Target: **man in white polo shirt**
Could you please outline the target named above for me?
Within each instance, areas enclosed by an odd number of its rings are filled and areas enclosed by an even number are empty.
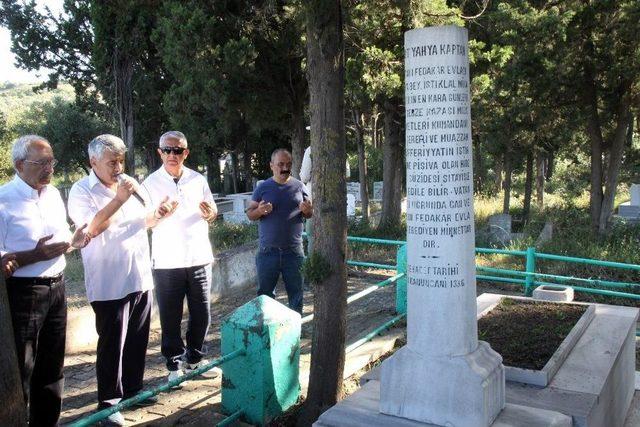
[[[58,424],[63,392],[63,369],[67,313],[63,272],[66,264],[64,254],[73,248],[86,245],[89,239],[82,226],[72,237],[66,218],[66,210],[58,190],[50,184],[56,162],[51,147],[45,138],[35,135],[26,135],[15,140],[12,149],[12,157],[16,175],[12,181],[0,187],[0,249],[3,271],[6,281],[9,304],[25,403],[29,405],[29,425],[34,426],[54,426]]]
[[[212,250],[208,235],[208,225],[217,217],[217,209],[207,182],[201,174],[184,166],[184,162],[189,153],[186,136],[179,131],[169,131],[160,136],[158,152],[164,164],[141,184],[153,204],[167,198],[178,205],[173,215],[152,230],[152,254],[153,272],[162,330],[161,350],[169,372],[168,381],[180,377],[183,369],[192,370],[208,362],[202,358],[206,352],[204,342],[210,321],[210,299]],[[181,337],[181,324],[183,312],[183,302],[186,297],[189,314],[189,319],[186,334],[186,346]]]
[[[175,207],[164,200],[155,205],[145,206],[137,194],[137,183],[130,177],[122,176],[126,146],[120,138],[112,135],[100,135],[89,142],[88,151],[92,169],[89,175],[76,182],[71,188],[68,203],[69,214],[75,223],[89,223],[88,231],[94,238],[82,251],[87,297],[95,313],[98,338],[96,368],[98,384],[98,409],[104,409],[136,394],[142,389],[147,345],[149,333],[153,283],[147,234],[147,228],[154,226],[165,217],[170,215]],[[106,421],[111,425],[124,425],[124,417],[117,411]],[[141,402],[148,405],[158,400],[154,398]]]

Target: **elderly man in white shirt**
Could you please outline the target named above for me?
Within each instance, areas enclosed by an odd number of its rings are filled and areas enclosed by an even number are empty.
[[[184,166],[184,162],[189,153],[187,140],[183,132],[169,131],[160,136],[158,152],[164,164],[141,184],[153,204],[168,198],[178,206],[172,216],[153,229],[152,240],[153,274],[162,330],[161,350],[169,372],[168,382],[182,376],[183,370],[193,370],[208,362],[202,357],[207,353],[204,343],[210,321],[210,299],[212,250],[208,235],[208,224],[216,218],[217,210],[211,191],[205,178],[197,172]],[[183,302],[186,298],[189,314],[189,319],[186,334],[186,346],[181,337],[181,324],[183,313]]]
[[[82,251],[87,297],[95,313],[98,338],[96,367],[98,384],[98,409],[104,409],[136,394],[142,389],[146,354],[149,332],[153,282],[151,270],[147,230],[172,213],[175,206],[163,200],[155,210],[147,208],[137,193],[137,184],[132,178],[123,175],[126,146],[120,138],[112,135],[100,135],[89,143],[88,152],[92,169],[89,175],[76,182],[71,188],[68,203],[69,215],[76,224],[89,223],[88,231],[94,238]],[[124,425],[124,417],[117,411],[107,420],[110,425]],[[157,398],[151,398],[141,404],[151,404],[157,402]]]
[[[71,235],[66,219],[66,211],[58,190],[50,184],[56,162],[50,145],[45,138],[35,135],[26,135],[13,141],[12,156],[16,175],[12,181],[0,187],[0,249],[3,273],[5,277],[24,397],[29,406],[29,423],[33,426],[54,426],[58,424],[63,393],[63,369],[67,312],[63,272],[65,267],[64,254],[74,248],[82,247],[88,243],[89,238],[84,232],[86,224]]]

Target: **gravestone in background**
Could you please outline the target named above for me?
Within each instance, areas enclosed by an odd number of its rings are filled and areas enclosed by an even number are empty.
[[[623,218],[632,222],[640,220],[640,184],[632,184],[630,188],[630,201],[623,203],[618,206],[618,215]]]
[[[355,202],[360,202],[361,200],[360,187],[360,183],[358,182],[347,182],[347,194],[351,194],[355,197]]]
[[[356,206],[356,200],[354,195],[352,194],[347,194],[347,216],[350,217],[354,217],[356,212],[355,210]]]
[[[630,188],[630,204],[634,206],[640,206],[640,184],[632,184]]]
[[[405,86],[407,193],[407,343],[382,365],[380,408],[381,413],[432,424],[476,427],[490,426],[505,405],[505,382],[502,358],[485,343],[477,340],[472,157],[470,113],[469,73],[467,29],[449,26],[418,29],[405,33]]]
[[[381,181],[377,181],[379,182],[374,182],[373,189],[373,199],[377,200],[381,200],[383,196],[383,182]]]

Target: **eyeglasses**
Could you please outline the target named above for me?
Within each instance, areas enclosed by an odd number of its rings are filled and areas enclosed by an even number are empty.
[[[28,160],[24,160],[25,163],[30,163],[38,166],[42,168],[49,166],[53,168],[59,163],[57,159],[45,159],[37,161]]]
[[[182,155],[186,149],[187,148],[181,147],[163,147],[159,149],[164,153],[168,155],[168,154],[172,153],[176,155]]]

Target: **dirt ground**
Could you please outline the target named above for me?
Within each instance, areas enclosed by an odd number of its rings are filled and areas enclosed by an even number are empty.
[[[505,298],[493,309],[478,321],[478,329],[479,339],[488,342],[503,358],[503,363],[508,366],[538,370],[543,368],[587,309],[585,305],[573,305],[523,301],[510,298]]]
[[[186,382],[182,390],[168,393],[161,393],[159,403],[154,406],[123,412],[129,425],[167,426],[182,425],[198,426],[214,424],[224,418],[220,413],[220,379],[199,378],[195,380]],[[95,376],[95,351],[67,356],[65,360],[65,397],[63,404],[61,423],[66,424],[88,415],[95,410],[97,395],[97,386]],[[347,317],[347,345],[357,340],[395,315],[395,287],[392,285],[376,291],[349,305]],[[220,326],[224,318],[236,309],[256,296],[254,289],[249,289],[212,303],[212,319],[207,339],[209,360],[220,356]],[[152,330],[148,347],[145,374],[145,390],[165,383],[167,372],[160,351],[160,330]],[[349,269],[348,292],[350,296],[393,275],[392,271],[381,270],[364,273],[355,269]],[[303,325],[301,341],[301,353],[308,353],[311,341],[312,321]],[[310,286],[305,292],[304,315],[310,314],[313,306],[313,291]],[[277,291],[277,300],[286,305],[286,294],[279,284]],[[357,380],[348,380],[346,388],[351,391],[357,389]],[[186,328],[186,317],[183,321],[183,328]]]
[[[126,412],[125,416],[130,425],[167,426],[181,425],[198,426],[212,425],[224,418],[220,413],[220,378],[186,382],[181,392],[161,393],[159,404],[149,408]],[[64,424],[89,414],[95,409],[96,399],[95,366],[95,354],[85,353],[71,356],[65,363],[66,380],[62,419]],[[389,285],[349,305],[347,317],[347,344],[350,344],[395,315],[395,285]],[[255,297],[255,291],[250,289],[212,303],[212,321],[207,341],[209,345],[208,353],[210,360],[220,355],[220,325],[223,319],[240,306]],[[156,329],[150,337],[145,385],[146,389],[162,384],[166,379],[166,370],[159,346],[160,334]],[[348,294],[351,295],[393,275],[393,271],[379,270],[365,272],[355,268],[349,268]],[[521,295],[520,290],[509,286],[490,286],[479,282],[477,289],[478,294],[487,292],[516,295]],[[344,387],[345,395],[353,392],[359,387],[359,377],[380,361],[371,364],[345,381]],[[302,352],[309,351],[312,328],[312,322],[302,325]],[[313,289],[305,289],[304,315],[310,314],[313,306]],[[291,426],[295,417],[290,415],[288,419],[278,420],[276,426]],[[279,285],[276,299],[286,304],[286,295]],[[640,347],[636,361],[640,359]]]

